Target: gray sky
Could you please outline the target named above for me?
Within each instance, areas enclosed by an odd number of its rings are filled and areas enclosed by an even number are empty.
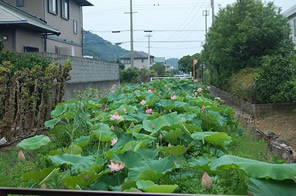
[[[186,55],[191,55],[201,51],[205,35],[205,17],[201,15],[203,10],[209,10],[208,27],[211,25],[211,0],[133,0],[133,11],[137,12],[134,16],[134,46],[135,50],[148,52],[148,39],[144,30],[152,30],[151,47],[151,54],[158,57],[162,57],[171,58],[175,57],[180,58]],[[122,42],[121,47],[130,50],[130,18],[129,14],[123,14],[129,11],[130,0],[89,0],[94,6],[84,8],[84,29],[94,33],[113,43],[117,43]],[[284,11],[296,4],[296,0],[274,0],[275,5],[279,7]],[[236,0],[215,0],[215,12],[217,13],[220,7],[224,7],[228,4],[236,2]],[[112,34],[111,31],[121,30],[121,33]]]

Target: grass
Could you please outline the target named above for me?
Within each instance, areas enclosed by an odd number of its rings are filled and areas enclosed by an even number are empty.
[[[0,187],[19,187],[21,186],[23,182],[22,177],[25,173],[39,169],[38,168],[36,162],[33,161],[35,160],[29,161],[25,161],[23,162],[18,160],[18,153],[19,153],[18,149],[14,148],[11,150],[0,151]],[[32,155],[28,155],[28,158],[32,159],[31,158]]]
[[[260,161],[271,162],[276,162],[275,158],[271,153],[268,148],[267,144],[263,139],[259,140],[254,139],[254,138],[249,130],[245,130],[242,132],[242,136],[240,136],[236,133],[228,133],[232,138],[232,142],[230,145],[229,150],[229,154],[231,154],[246,158],[252,159]]]

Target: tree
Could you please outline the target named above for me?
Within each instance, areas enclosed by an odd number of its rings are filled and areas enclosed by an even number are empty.
[[[160,63],[158,63],[154,64],[151,68],[152,69],[156,72],[158,76],[165,76],[165,68],[164,64]]]
[[[229,85],[229,79],[232,74],[246,67],[260,67],[261,61],[263,56],[268,55],[280,54],[284,57],[293,50],[293,45],[289,37],[290,29],[287,23],[287,18],[280,14],[280,10],[273,5],[273,3],[264,4],[258,0],[241,0],[236,3],[228,6],[220,11],[208,33],[204,47],[203,57],[207,62],[207,64],[210,69],[216,86],[227,89]]]
[[[193,71],[193,59],[198,59],[198,62],[196,66],[196,71],[202,63],[201,55],[198,53],[195,54],[191,56],[189,55],[182,57],[179,61],[179,70],[185,73],[189,73]]]
[[[125,69],[125,65],[118,59],[117,58],[116,62],[119,66],[120,71],[121,70],[124,70]]]

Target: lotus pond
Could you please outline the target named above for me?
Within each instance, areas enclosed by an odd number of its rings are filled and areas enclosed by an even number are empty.
[[[244,158],[230,154],[230,148],[234,148],[232,142],[232,134],[242,138],[242,130],[237,122],[233,118],[234,113],[233,109],[222,104],[211,96],[208,90],[197,81],[181,80],[162,80],[140,85],[135,84],[113,91],[104,98],[98,98],[95,92],[89,91],[76,100],[70,100],[60,104],[51,113],[52,119],[44,124],[50,129],[50,136],[40,135],[21,141],[17,146],[22,149],[19,154],[19,160],[24,161],[30,159],[30,155],[37,154],[37,160],[40,170],[23,174],[23,182],[22,186],[34,188],[53,188],[64,189],[139,192],[178,193],[238,194],[269,195],[296,195],[295,181],[296,171],[296,164],[275,164]]]

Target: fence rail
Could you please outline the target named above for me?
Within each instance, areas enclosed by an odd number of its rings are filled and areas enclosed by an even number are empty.
[[[45,189],[29,189],[9,188],[0,188],[0,196],[6,196],[9,194],[33,195],[37,195],[58,196],[86,196],[90,195],[105,196],[123,196],[127,195],[140,196],[212,196],[214,195],[210,195],[190,194],[171,194],[151,193],[134,192],[136,193],[129,192],[125,192],[97,191],[83,191],[65,190]]]
[[[188,79],[193,79],[193,77],[189,76],[175,76],[173,77],[151,77],[150,81],[151,79],[151,81],[156,80],[171,79],[179,79],[183,80]]]

